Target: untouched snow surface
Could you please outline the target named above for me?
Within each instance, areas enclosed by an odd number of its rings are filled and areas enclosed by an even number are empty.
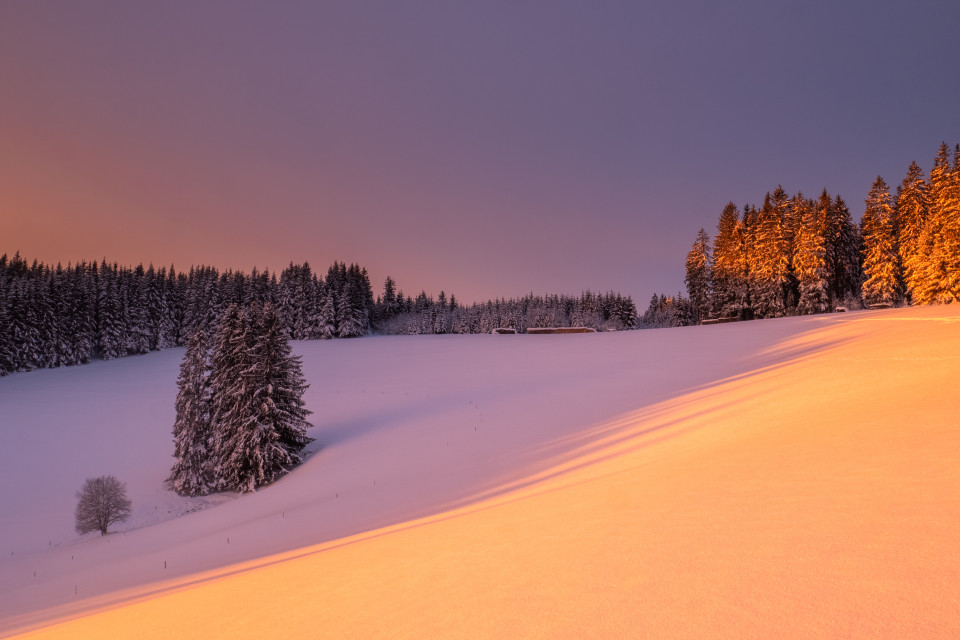
[[[252,495],[184,499],[162,489],[172,458],[171,433],[180,350],[0,378],[0,633],[47,637],[758,637],[960,637],[960,308],[952,306],[806,317],[679,329],[592,335],[396,337],[295,344],[311,386],[306,397],[315,425],[309,460],[284,479]],[[134,515],[107,536],[73,534],[74,495],[86,477],[109,473],[128,483]]]

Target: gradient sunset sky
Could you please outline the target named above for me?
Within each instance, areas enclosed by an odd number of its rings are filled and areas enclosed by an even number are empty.
[[[684,258],[700,226],[712,235],[724,203],[760,203],[767,190],[840,193],[858,219],[870,184],[879,173],[895,190],[913,159],[928,171],[940,141],[960,142],[960,2],[610,2],[521,0],[366,2],[105,2],[0,0],[0,252],[53,263],[104,258],[124,264],[206,264],[249,271],[306,261],[322,272],[334,259],[366,265],[378,293],[388,273],[407,294],[445,290],[466,301],[534,293],[614,289],[633,296],[642,310],[653,292],[682,290]]]

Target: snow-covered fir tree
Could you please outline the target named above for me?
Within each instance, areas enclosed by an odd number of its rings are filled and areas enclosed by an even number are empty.
[[[756,316],[761,318],[782,316],[786,313],[785,298],[787,284],[788,260],[786,243],[784,237],[782,213],[773,203],[771,196],[767,194],[763,205],[759,212],[753,236],[754,254],[750,263],[752,306]]]
[[[215,490],[233,490],[239,486],[239,479],[231,468],[230,463],[237,434],[248,425],[256,411],[249,401],[248,382],[247,377],[253,366],[250,350],[247,344],[247,318],[240,305],[230,305],[222,317],[213,342],[210,359],[210,394],[211,398],[210,413],[210,465],[211,481]]]
[[[689,300],[678,294],[674,296],[659,295],[654,294],[648,308],[640,318],[639,323],[640,327],[645,329],[656,328],[665,328],[694,325],[695,323],[692,307]]]
[[[60,318],[56,312],[56,302],[53,298],[52,281],[48,270],[41,267],[38,270],[38,277],[32,281],[30,299],[30,308],[31,322],[36,329],[37,337],[37,348],[34,363],[37,368],[45,368],[61,366],[59,358],[58,347],[60,340],[61,327]]]
[[[70,292],[67,298],[67,303],[71,309],[74,319],[72,326],[76,332],[74,336],[76,359],[75,364],[87,363],[93,357],[96,340],[96,285],[92,275],[97,263],[89,265],[82,263],[75,266],[69,277],[69,283],[68,288]]]
[[[232,304],[223,317],[211,357],[211,464],[213,485],[218,489],[248,492],[274,481],[300,461],[299,453],[309,440],[305,435],[307,413],[301,400],[305,386],[299,366],[299,360],[291,356],[275,312],[270,306],[265,313],[255,306],[247,309]]]
[[[13,362],[14,358],[14,347],[8,317],[7,303],[9,295],[9,281],[6,274],[7,257],[5,253],[0,259],[0,377],[7,375],[15,371]]]
[[[127,338],[126,343],[127,352],[134,354],[144,354],[150,351],[151,333],[150,322],[148,310],[149,303],[146,282],[146,274],[142,265],[138,265],[132,274],[124,274],[121,280],[126,306],[125,318],[127,325],[125,333]]]
[[[361,293],[358,289],[356,282],[351,279],[346,282],[337,303],[337,321],[338,337],[345,338],[360,336],[366,332],[367,317],[366,312],[362,305]]]
[[[321,325],[320,330],[320,337],[323,339],[332,339],[337,335],[336,326],[336,307],[334,295],[332,290],[328,285],[324,289],[323,297],[319,317]]]
[[[794,199],[794,214],[800,222],[794,237],[794,252],[793,265],[799,288],[799,297],[796,311],[801,314],[813,314],[826,312],[829,308],[828,275],[826,260],[826,243],[825,239],[826,223],[824,212],[812,202],[805,200],[799,192]]]
[[[268,303],[253,319],[254,333],[252,343],[254,358],[255,385],[253,389],[254,403],[260,406],[259,427],[277,432],[280,446],[286,451],[285,467],[302,463],[301,451],[313,439],[306,437],[306,431],[311,425],[306,419],[311,412],[306,409],[303,396],[308,386],[302,373],[301,358],[293,354],[289,343],[283,334],[278,316],[273,306]]]
[[[399,313],[399,306],[397,296],[396,282],[388,275],[384,282],[384,289],[378,313],[378,320],[381,322],[386,321],[395,316]]]
[[[281,274],[279,282],[277,311],[290,338],[296,340],[310,339],[313,327],[318,323],[316,319],[319,315],[317,288],[318,282],[310,267],[309,263],[295,264],[291,263]]]
[[[299,339],[296,334],[302,331],[302,327],[297,318],[299,311],[298,304],[302,304],[302,298],[298,300],[295,281],[294,283],[295,267],[292,261],[287,268],[282,271],[279,280],[278,299],[277,308],[284,321],[284,328],[290,338]]]
[[[324,332],[322,313],[324,300],[324,291],[325,287],[321,277],[317,274],[311,274],[309,283],[306,294],[309,298],[305,315],[305,334],[304,339],[313,340],[322,339]],[[262,304],[266,304],[266,299]]]
[[[167,480],[168,486],[178,494],[189,496],[206,495],[212,489],[212,477],[210,439],[211,435],[210,420],[211,397],[210,393],[208,355],[202,332],[197,331],[188,340],[177,383],[176,416],[173,432],[176,461]]]
[[[898,189],[896,200],[896,210],[898,225],[898,244],[903,272],[906,293],[912,300],[914,289],[918,288],[922,272],[920,264],[921,254],[921,238],[928,214],[929,202],[928,188],[922,171],[916,162],[912,162],[902,183]]]
[[[878,176],[874,182],[866,200],[866,207],[861,223],[864,246],[864,272],[865,278],[862,288],[862,295],[866,304],[894,304],[899,301],[900,285],[899,259],[895,233],[894,215],[888,188],[882,177]]]
[[[7,310],[7,322],[10,339],[14,346],[13,371],[29,371],[36,367],[39,360],[40,346],[40,333],[35,323],[38,316],[32,310],[32,298],[36,285],[26,278],[21,278],[13,283],[9,295]]]
[[[108,360],[126,355],[126,347],[124,333],[124,326],[120,296],[117,280],[113,270],[104,261],[100,269],[100,278],[97,302],[98,347],[102,358]]]
[[[685,268],[686,272],[685,282],[695,323],[709,315],[709,308],[711,288],[710,240],[705,230],[701,227],[691,249],[687,255]]]
[[[432,308],[432,321],[431,332],[434,334],[444,334],[448,332],[449,322],[449,310],[447,304],[447,300],[445,292],[441,291],[438,297],[437,303]]]
[[[797,202],[803,199],[802,193],[791,198],[780,184],[772,193],[772,202],[778,213],[781,223],[783,246],[786,262],[785,278],[783,286],[783,291],[785,312],[789,313],[795,308],[799,297],[799,284],[794,272],[793,258],[795,254],[795,244],[802,218],[797,210]]]
[[[754,278],[754,270],[758,254],[756,242],[758,228],[759,212],[754,205],[745,205],[742,212],[740,232],[742,245],[741,260],[741,270],[744,280],[741,290],[742,306],[740,315],[741,319],[754,318],[754,303],[756,296]]]
[[[953,302],[953,297],[944,285],[949,279],[948,271],[951,258],[946,243],[950,195],[952,178],[947,144],[943,142],[939,148],[929,175],[929,191],[928,214],[920,234],[916,259],[911,262],[912,297],[915,303],[924,304]]]
[[[946,202],[946,220],[945,237],[946,253],[948,257],[947,277],[943,287],[949,294],[953,301],[960,301],[960,143],[954,146],[953,162]]]
[[[842,305],[847,298],[859,299],[861,279],[860,234],[844,201],[838,194],[834,199],[824,189],[817,203],[818,214],[825,219],[826,266],[828,274],[828,291],[832,305]]]
[[[744,304],[744,283],[742,229],[737,206],[732,202],[727,202],[721,213],[713,246],[712,290],[712,313],[719,317],[739,316]]]
[[[947,303],[960,301],[960,226],[960,146],[955,147],[953,164],[951,168],[947,144],[942,142],[935,159],[934,166],[930,173],[930,197],[927,221],[921,234],[920,247],[920,273],[918,287],[913,296],[922,303]]]

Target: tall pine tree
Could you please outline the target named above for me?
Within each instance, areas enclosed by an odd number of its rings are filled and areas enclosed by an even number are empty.
[[[212,459],[213,481],[217,489],[248,492],[275,481],[301,460],[300,451],[311,440],[305,436],[307,413],[301,396],[306,387],[297,358],[293,357],[276,313],[270,305],[263,311],[255,306],[246,310],[232,304],[223,318],[211,358],[212,434]]]
[[[953,260],[947,245],[948,228],[950,223],[951,194],[953,178],[949,160],[948,148],[945,142],[940,145],[929,176],[929,203],[928,214],[922,230],[918,244],[918,256],[912,265],[913,298],[916,303],[923,304],[952,302],[956,299],[951,293],[947,285],[950,279],[950,265]]]
[[[838,195],[831,201],[829,194],[824,190],[818,203],[821,213],[827,216],[825,240],[830,299],[833,304],[842,304],[848,298],[860,299],[861,277],[860,234],[843,199]]]
[[[235,451],[236,447],[241,446],[245,431],[256,424],[256,409],[251,402],[250,388],[252,383],[250,376],[253,369],[252,355],[247,342],[248,321],[246,314],[239,305],[234,304],[229,306],[221,319],[211,354],[210,390],[211,394],[211,472],[212,484],[216,490],[237,490],[246,481],[249,468],[238,469],[236,457],[242,455],[243,451]]]
[[[799,288],[799,296],[797,310],[799,314],[813,314],[825,312],[829,309],[828,276],[826,257],[826,219],[823,211],[812,202],[805,200],[800,193],[794,200],[794,213],[799,221],[799,225],[795,234],[793,265]]]
[[[353,278],[345,282],[341,295],[337,301],[337,320],[338,336],[344,338],[360,336],[365,333],[367,318],[363,305],[362,294]]]
[[[899,234],[898,243],[900,258],[903,270],[906,293],[912,300],[914,290],[919,288],[919,281],[922,275],[921,258],[921,238],[928,214],[929,202],[928,188],[922,171],[915,161],[908,168],[907,174],[898,190],[896,201],[896,208]]]
[[[733,202],[729,202],[724,208],[720,216],[716,235],[714,239],[712,279],[713,287],[712,303],[713,313],[720,317],[739,316],[744,305],[745,291],[745,280],[743,252],[743,231],[737,208]]]
[[[277,433],[280,444],[286,452],[288,466],[299,464],[302,460],[300,453],[312,439],[306,436],[306,429],[312,425],[305,419],[311,412],[306,409],[303,396],[308,386],[302,373],[301,358],[293,354],[289,343],[283,334],[277,314],[273,306],[267,303],[258,317],[254,318],[255,336],[252,345],[254,354],[255,372],[254,402],[260,406],[259,424],[262,428],[271,429]]]
[[[751,289],[753,310],[757,317],[779,317],[785,314],[785,298],[789,261],[783,227],[782,212],[774,204],[769,193],[766,197],[757,219],[754,240],[755,253],[751,265]]]
[[[699,322],[709,314],[710,291],[711,287],[710,260],[710,240],[705,230],[701,228],[693,245],[687,256],[686,263],[686,274],[685,281],[694,318],[694,322]]]
[[[208,494],[212,487],[210,445],[210,388],[208,375],[207,352],[202,332],[197,331],[188,340],[177,383],[176,416],[173,431],[176,461],[167,480],[168,486],[180,495],[195,496]]]
[[[878,176],[873,185],[866,200],[866,208],[861,222],[864,247],[864,272],[865,278],[862,288],[863,301],[868,304],[894,304],[899,301],[900,279],[898,253],[895,234],[894,215],[888,188],[882,177]]]

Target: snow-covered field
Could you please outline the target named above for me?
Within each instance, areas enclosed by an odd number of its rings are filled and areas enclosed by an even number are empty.
[[[816,316],[678,329],[594,335],[395,337],[295,344],[304,361],[315,442],[306,463],[279,482],[252,495],[184,499],[162,489],[170,464],[179,349],[79,367],[18,374],[0,381],[0,633],[43,637],[692,637],[715,638],[824,637],[957,638],[960,631],[960,306]],[[110,473],[127,482],[134,515],[106,537],[73,533],[74,495],[86,477]]]

